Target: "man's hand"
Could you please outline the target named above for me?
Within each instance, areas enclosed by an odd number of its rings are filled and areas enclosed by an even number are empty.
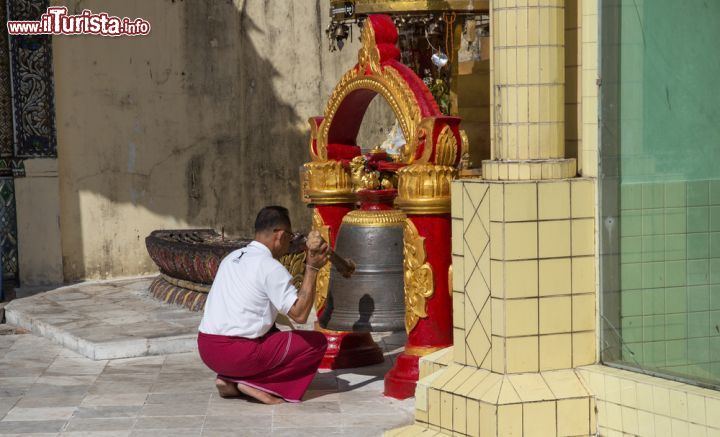
[[[323,240],[318,231],[314,230],[309,233],[306,244],[307,248],[306,259],[307,266],[301,287],[298,291],[298,298],[289,311],[288,316],[296,322],[302,324],[306,323],[314,301],[316,280],[318,271],[327,263],[329,256],[329,248],[327,243]]]
[[[310,266],[316,269],[320,269],[327,263],[329,256],[329,248],[327,242],[324,241],[317,230],[314,230],[309,233],[306,244],[308,249],[306,257],[306,263]]]

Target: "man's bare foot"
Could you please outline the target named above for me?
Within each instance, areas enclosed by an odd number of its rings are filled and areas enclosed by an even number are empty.
[[[271,405],[285,403],[283,399],[272,395],[259,389],[240,383],[237,384],[237,389],[244,394],[253,398],[265,404]]]
[[[238,389],[237,384],[220,378],[216,378],[216,387],[221,398],[229,398],[238,397],[242,395],[241,391]]]

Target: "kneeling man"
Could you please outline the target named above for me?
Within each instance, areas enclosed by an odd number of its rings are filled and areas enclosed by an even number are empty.
[[[305,274],[299,291],[292,285],[290,274],[277,259],[288,252],[292,235],[288,209],[270,205],[260,210],[255,222],[255,239],[250,244],[227,255],[221,263],[208,296],[199,330],[198,342],[199,352],[204,363],[217,374],[216,385],[222,397],[238,396],[242,393],[267,404],[300,401],[316,372],[327,347],[325,336],[316,331],[279,331],[274,325],[278,312],[286,315],[298,323],[306,323],[313,304],[317,271],[328,261],[328,247],[316,230],[308,235]]]

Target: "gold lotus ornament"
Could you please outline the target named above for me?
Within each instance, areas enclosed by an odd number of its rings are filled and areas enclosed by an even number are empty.
[[[420,236],[415,226],[410,219],[406,219],[404,227],[404,247],[403,251],[404,259],[405,305],[406,309],[405,318],[406,332],[409,334],[421,318],[427,317],[426,304],[426,299],[431,298],[434,292],[433,272],[430,264],[426,262],[426,254],[424,244],[425,238]]]
[[[326,263],[318,272],[316,279],[315,309],[319,310],[324,307],[327,297],[329,285],[329,280],[331,263]],[[316,208],[313,213],[312,224],[312,228],[320,233],[321,236],[326,242],[330,242],[329,234],[330,230],[329,226],[325,225],[324,221]]]

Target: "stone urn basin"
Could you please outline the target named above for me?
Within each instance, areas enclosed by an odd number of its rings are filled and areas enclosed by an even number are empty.
[[[163,274],[176,279],[188,281],[198,284],[210,285],[213,281],[221,261],[229,253],[250,243],[252,239],[227,239],[213,229],[185,229],[181,230],[155,230],[145,240],[148,253]]]
[[[156,230],[146,237],[145,242],[149,255],[160,270],[160,274],[149,287],[152,296],[164,302],[181,305],[193,311],[199,311],[203,309],[210,288],[223,258],[233,251],[246,246],[253,239],[229,239],[212,229],[184,229],[180,230]],[[279,260],[293,276],[293,283],[299,288],[304,272],[304,239],[297,238],[292,241],[288,254]]]

